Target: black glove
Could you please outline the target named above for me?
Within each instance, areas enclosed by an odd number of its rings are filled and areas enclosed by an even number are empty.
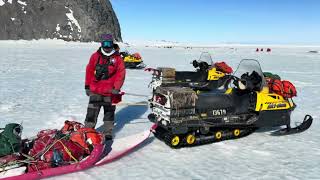
[[[114,89],[112,89],[111,94],[116,95],[120,94],[120,90]]]
[[[193,67],[195,68],[199,67],[199,64],[197,60],[193,60],[192,63]]]
[[[90,87],[87,85],[85,87],[86,95],[89,96],[91,95]]]

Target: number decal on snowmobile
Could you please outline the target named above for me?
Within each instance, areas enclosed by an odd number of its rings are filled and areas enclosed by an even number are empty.
[[[227,113],[226,109],[219,109],[217,110],[213,110],[213,116],[217,116],[226,115]]]

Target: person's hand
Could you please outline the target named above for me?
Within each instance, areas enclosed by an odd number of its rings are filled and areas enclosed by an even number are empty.
[[[89,86],[85,86],[86,95],[89,96],[91,95],[90,87]]]
[[[91,95],[91,91],[88,89],[86,89],[86,95],[89,96]]]
[[[120,94],[120,90],[114,89],[112,89],[111,94],[115,95],[119,95]]]

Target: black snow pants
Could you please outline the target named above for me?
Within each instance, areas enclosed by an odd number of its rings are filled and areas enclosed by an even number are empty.
[[[103,127],[103,134],[106,136],[112,136],[112,131],[114,126],[115,106],[112,105],[111,101],[111,97],[108,97],[96,94],[91,94],[89,98],[89,105],[88,103],[87,113],[85,121],[85,127],[95,128],[100,110],[102,106],[104,108]]]

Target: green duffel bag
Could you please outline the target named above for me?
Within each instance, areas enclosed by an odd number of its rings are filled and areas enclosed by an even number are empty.
[[[281,80],[281,77],[279,75],[271,73],[272,72],[263,72],[263,74],[266,78],[270,78],[275,80],[278,79],[276,80]]]
[[[0,134],[0,157],[1,157],[12,154],[13,153],[19,152],[21,148],[21,140],[22,126],[19,124],[13,123],[9,123],[11,124],[7,124],[2,130],[3,130]]]

